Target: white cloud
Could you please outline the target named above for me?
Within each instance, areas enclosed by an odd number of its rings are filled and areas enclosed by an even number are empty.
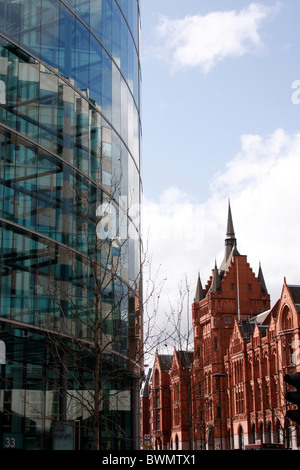
[[[280,9],[279,1],[274,7],[267,7],[258,3],[252,3],[246,8],[239,11],[234,10],[228,11],[218,11],[203,15],[187,16],[182,19],[172,19],[165,16],[161,16],[156,30],[161,46],[156,49],[159,57],[170,62],[174,68],[187,67],[201,67],[206,74],[217,62],[227,57],[239,57],[245,54],[256,52],[262,47],[262,39],[260,33],[260,29],[263,23],[275,15]]]
[[[204,286],[213,269],[215,258],[219,266],[223,258],[227,216],[227,198],[230,197],[234,226],[240,253],[247,255],[248,261],[256,274],[261,261],[265,279],[271,298],[272,304],[279,298],[284,276],[290,284],[300,284],[300,186],[299,182],[300,168],[300,134],[291,135],[280,129],[268,136],[246,135],[241,137],[241,147],[239,153],[229,161],[225,170],[217,174],[212,182],[210,195],[204,203],[197,205],[177,188],[171,188],[165,191],[158,203],[145,201],[144,210],[145,227],[150,227],[150,250],[153,254],[153,268],[161,267],[161,276],[167,279],[161,300],[161,311],[169,309],[169,299],[173,305],[178,297],[178,285],[187,274],[192,290],[196,287],[197,273],[199,269]]]

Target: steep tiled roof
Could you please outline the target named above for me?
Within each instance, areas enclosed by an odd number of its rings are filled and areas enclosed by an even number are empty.
[[[190,367],[193,361],[193,356],[194,358],[193,352],[189,351],[177,351],[178,358],[181,366],[184,367]]]
[[[163,355],[159,354],[158,356],[162,370],[166,371],[170,369],[172,365],[173,356],[171,355]]]
[[[238,323],[243,337],[248,340],[249,340],[253,333],[255,327],[255,323],[253,322],[246,321],[242,321]]]

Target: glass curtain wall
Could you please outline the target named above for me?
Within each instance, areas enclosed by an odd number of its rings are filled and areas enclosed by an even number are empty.
[[[6,363],[0,365],[0,448],[39,449],[74,448],[89,449],[94,447],[94,391],[96,380],[100,382],[100,441],[102,449],[129,449],[135,447],[137,436],[138,384],[141,363],[136,353],[141,346],[140,211],[141,184],[140,173],[140,113],[139,0],[0,0],[0,339],[6,346]],[[95,378],[95,363],[101,378]]]

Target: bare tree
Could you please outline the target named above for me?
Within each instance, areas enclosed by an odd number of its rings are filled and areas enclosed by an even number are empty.
[[[208,383],[203,370],[203,366],[211,362],[211,348],[205,349],[205,356],[200,357],[194,350],[194,336],[193,327],[190,321],[190,300],[191,292],[188,280],[186,276],[180,283],[178,287],[178,296],[175,307],[171,304],[168,316],[168,322],[170,330],[170,338],[176,350],[179,363],[177,368],[170,369],[172,396],[172,406],[181,417],[181,421],[188,430],[188,440],[189,448],[193,449],[196,445],[195,439],[196,435],[200,436],[200,446],[204,449],[209,428],[212,421],[212,407],[213,395],[218,392],[212,390],[211,384]],[[195,365],[197,361],[201,361],[201,364]]]
[[[192,404],[193,392],[192,364],[193,360],[193,329],[190,325],[190,287],[186,276],[180,283],[178,287],[178,296],[175,308],[171,303],[168,317],[168,321],[170,333],[170,338],[175,348],[178,362],[175,367],[173,360],[173,365],[170,371],[172,405],[176,415],[181,417],[180,421],[188,431],[189,448],[193,449],[193,408]]]
[[[152,273],[151,258],[144,247],[139,251],[138,226],[135,235],[131,240],[124,226],[131,219],[130,204],[122,206],[123,198],[116,199],[121,192],[119,175],[106,191],[99,187],[92,196],[85,178],[78,179],[72,188],[64,188],[66,198],[74,198],[70,203],[73,213],[64,217],[63,245],[48,243],[45,249],[45,263],[39,271],[36,289],[48,303],[47,311],[35,312],[35,322],[43,336],[48,347],[49,365],[53,371],[53,379],[47,379],[49,386],[59,390],[59,411],[56,418],[62,423],[80,423],[82,434],[93,436],[93,449],[99,449],[108,427],[116,442],[129,442],[129,437],[118,415],[119,408],[129,409],[133,400],[136,417],[139,407],[139,388],[143,378],[144,358],[165,339],[156,323],[156,318],[163,281],[157,285]],[[134,279],[129,273],[128,259],[130,246],[135,243],[137,247],[137,266]],[[70,230],[70,223],[78,224]],[[71,241],[69,233],[74,234]]]

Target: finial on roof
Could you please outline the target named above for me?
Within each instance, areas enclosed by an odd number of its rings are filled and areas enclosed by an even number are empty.
[[[226,271],[226,268],[227,269],[233,254],[235,255],[239,255],[239,253],[237,249],[237,241],[235,237],[235,235],[232,216],[231,209],[230,201],[228,198],[228,206],[227,225],[227,229],[225,243],[225,253],[223,261],[220,267],[220,271]]]
[[[202,285],[200,277],[200,274],[198,270],[198,275],[196,291],[195,295],[194,302],[198,302],[202,300],[204,298]]]
[[[230,201],[229,199],[228,202],[228,210],[227,227],[227,232],[226,234],[228,238],[234,238],[235,240],[235,235],[233,223],[231,210]]]
[[[268,293],[265,282],[261,267],[261,263],[259,261],[258,281],[259,280],[261,287],[261,292],[266,294]]]
[[[217,292],[221,290],[221,280],[217,266],[216,259],[215,261],[215,265],[213,273],[213,276],[211,284],[209,291],[212,292]]]

